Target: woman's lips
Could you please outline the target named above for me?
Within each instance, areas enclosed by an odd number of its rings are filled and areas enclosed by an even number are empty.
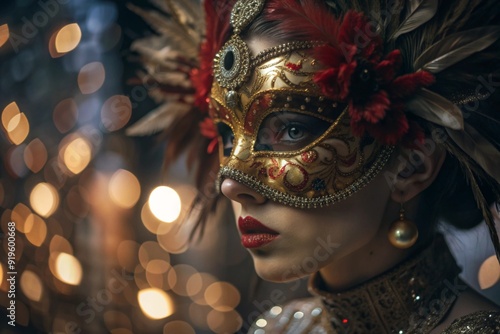
[[[252,217],[248,216],[244,218],[240,217],[238,221],[238,226],[241,233],[241,241],[242,245],[246,248],[256,248],[261,247],[273,241],[277,237],[279,236],[279,233],[271,229],[264,225],[256,219]]]

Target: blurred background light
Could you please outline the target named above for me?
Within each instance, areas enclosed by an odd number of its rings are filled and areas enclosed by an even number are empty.
[[[2,115],[2,123],[3,127],[7,134],[11,142],[16,145],[20,145],[27,137],[29,133],[30,129],[30,125],[28,120],[25,114],[20,111],[18,106],[16,102],[12,102],[3,110]]]
[[[195,334],[195,331],[192,326],[187,323],[183,321],[171,321],[173,322],[169,322],[164,326],[163,330],[163,334]]]
[[[2,47],[9,39],[10,34],[9,32],[9,28],[7,24],[2,24],[4,25],[0,25],[0,47]]]
[[[34,173],[38,173],[44,166],[47,161],[48,157],[47,149],[43,143],[40,139],[36,138],[30,142],[27,146],[24,151],[24,161],[27,167]]]
[[[73,98],[69,98],[63,100],[56,105],[53,112],[53,121],[55,125],[59,132],[64,133],[70,131],[75,125],[77,121],[78,117],[78,106]]]
[[[60,151],[60,157],[66,167],[71,173],[75,175],[79,174],[87,167],[91,160],[92,156],[92,149],[90,143],[85,139],[79,135],[71,136],[70,135],[69,142],[62,147]]]
[[[73,23],[65,26],[60,29],[56,34],[55,41],[54,40],[55,46],[55,50],[59,53],[64,54],[62,53],[67,53],[73,50],[77,47],[80,42],[82,35],[79,25],[77,23]]]
[[[128,123],[131,118],[132,114],[132,105],[129,97],[121,95],[114,95],[106,100],[101,110],[101,121],[107,131],[111,132],[119,130],[123,128]]]
[[[108,190],[111,200],[118,206],[122,208],[127,209],[132,208],[136,204],[140,197],[141,191],[140,184],[136,176],[127,170],[119,169],[112,176],[109,182]]]
[[[55,262],[56,272],[56,277],[61,281],[67,284],[72,285],[79,285],[81,281],[82,277],[82,268],[80,263],[78,259],[73,256],[69,254],[63,253],[59,253],[56,258]]]
[[[29,242],[35,246],[40,247],[46,239],[47,233],[47,226],[44,220],[40,216],[33,214],[28,215],[27,223],[31,226],[29,231],[24,233],[26,233],[26,237]]]
[[[55,212],[59,205],[59,195],[56,189],[52,185],[48,183],[43,182],[36,185],[31,192],[30,197],[30,203],[33,209],[41,216],[45,218],[51,216]]]
[[[32,227],[31,225],[26,223],[28,219],[32,212],[31,211],[27,206],[21,203],[18,203],[12,210],[10,217],[10,220],[16,222],[16,228],[19,232],[24,233],[28,233],[29,231]]]
[[[215,282],[208,287],[205,292],[205,298],[208,304],[213,308],[218,311],[224,312],[228,312],[234,310],[240,301],[240,294],[238,290],[231,284],[226,282]]]
[[[102,86],[105,80],[105,68],[101,62],[92,62],[87,64],[80,69],[78,76],[78,84],[80,91],[84,94],[90,94],[94,93],[99,90]]]
[[[485,260],[480,267],[478,274],[479,287],[483,290],[485,290],[490,288],[497,284],[500,280],[500,265],[496,256],[494,255]]]
[[[242,325],[242,319],[240,315],[236,311],[232,310],[225,312],[221,312],[217,310],[211,310],[207,316],[207,322],[209,327],[213,332],[218,334],[233,333],[237,333]]]
[[[16,102],[12,102],[6,106],[3,111],[1,116],[2,124],[4,129],[7,130],[12,119],[19,114],[20,114],[20,111],[18,106]]]
[[[41,300],[42,295],[43,291],[43,285],[41,280],[39,276],[32,271],[26,269],[21,275],[20,283],[21,289],[26,297],[33,301],[37,302]]]
[[[170,223],[174,221],[179,217],[181,210],[181,201],[179,196],[175,190],[169,187],[163,186],[159,186],[152,191],[149,197],[148,203],[152,213],[160,220],[167,223]]]
[[[138,292],[138,298],[139,304],[142,310],[145,315],[152,319],[162,319],[168,317],[174,313],[174,306],[173,302],[171,298],[167,293],[162,290],[155,288],[148,288],[150,289],[145,289]]]

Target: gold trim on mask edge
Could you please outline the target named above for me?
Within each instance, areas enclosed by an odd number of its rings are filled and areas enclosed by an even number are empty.
[[[224,178],[229,178],[241,183],[253,189],[265,197],[271,200],[282,204],[299,208],[315,208],[328,206],[338,202],[349,197],[367,185],[383,168],[389,160],[395,148],[394,146],[384,146],[377,159],[364,175],[357,179],[351,184],[344,189],[332,195],[323,196],[312,198],[307,198],[296,196],[281,192],[266,185],[254,178],[238,170],[222,165],[216,181],[216,190],[220,193],[221,184]]]

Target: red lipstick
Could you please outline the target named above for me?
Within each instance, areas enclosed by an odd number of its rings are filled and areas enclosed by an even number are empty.
[[[240,217],[238,221],[238,226],[241,233],[241,241],[242,245],[246,248],[256,248],[261,247],[273,241],[280,234],[264,225],[256,219],[252,217],[248,216],[244,218]]]

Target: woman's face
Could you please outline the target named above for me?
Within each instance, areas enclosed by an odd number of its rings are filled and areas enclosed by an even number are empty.
[[[386,234],[383,230],[381,224],[391,192],[382,170],[369,184],[346,199],[327,207],[314,209],[300,209],[270,200],[257,192],[230,177],[226,177],[221,185],[221,192],[234,202],[235,207],[240,206],[240,210],[236,209],[236,219],[243,246],[249,250],[254,260],[256,271],[262,278],[272,281],[285,281],[310,274],[351,254],[366,248],[374,247],[377,239],[383,233],[383,239],[387,241]],[[309,137],[317,137],[324,129],[303,119],[303,115],[290,113],[296,118],[283,120],[283,131],[266,137],[266,141],[261,143],[261,136],[257,136],[257,144],[261,144],[272,151],[288,151],[297,149],[306,142],[310,142]],[[280,43],[262,39],[249,39],[248,44],[253,55]],[[230,136],[226,136],[221,132],[224,148],[231,152],[235,140]],[[290,144],[294,149],[289,149]]]
[[[253,190],[231,179],[225,179],[221,186],[222,193],[233,201],[235,209],[236,220],[243,244],[251,253],[257,273],[262,278],[271,281],[282,282],[310,274],[345,257],[358,251],[368,251],[376,246],[381,234],[386,239],[386,227],[381,224],[390,196],[390,190],[382,172],[364,188],[345,200],[328,207],[315,209],[299,209],[287,206],[268,200]]]

